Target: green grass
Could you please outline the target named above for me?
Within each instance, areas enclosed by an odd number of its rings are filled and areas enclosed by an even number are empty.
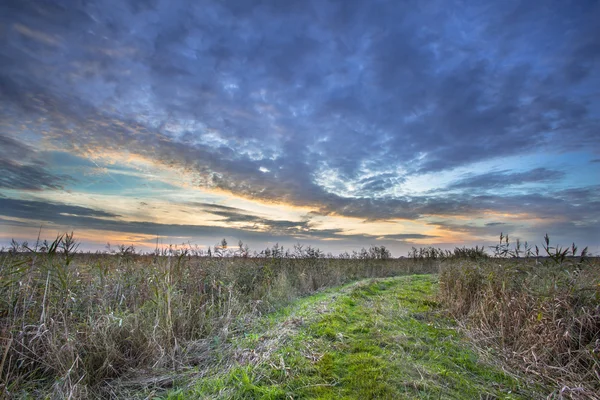
[[[247,399],[441,399],[520,399],[540,397],[514,377],[508,375],[495,366],[482,360],[451,322],[442,315],[434,298],[437,285],[437,276],[425,275],[363,281],[323,292],[296,302],[291,306],[262,318],[248,331],[231,339],[229,350],[217,367],[196,376],[192,372],[162,399],[196,399],[214,398]]]

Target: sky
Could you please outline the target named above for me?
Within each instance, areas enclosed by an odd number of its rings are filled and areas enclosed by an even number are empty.
[[[95,1],[3,0],[0,5],[0,245],[73,231],[84,249],[102,249],[109,243],[152,249],[158,243],[212,246],[225,238],[232,244],[241,240],[257,251],[277,243],[289,248],[296,243],[315,246],[333,254],[383,244],[399,257],[412,247],[491,245],[502,232],[539,245],[547,232],[554,244],[588,246],[594,254],[600,250],[600,2],[583,0],[473,1],[447,0],[416,1],[376,0],[99,0]]]

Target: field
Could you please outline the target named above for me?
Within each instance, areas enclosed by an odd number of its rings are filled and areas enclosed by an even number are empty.
[[[541,253],[520,253],[505,239],[489,255],[481,248],[444,252],[434,249],[415,249],[408,258],[391,258],[382,247],[339,257],[327,257],[315,249],[298,247],[285,253],[279,246],[252,256],[246,251],[220,251],[208,257],[188,248],[175,248],[144,255],[122,245],[110,254],[79,254],[74,236],[65,235],[52,242],[32,247],[18,243],[0,255],[0,396],[8,398],[347,398],[552,398],[595,399],[600,389],[600,262],[583,251],[551,247],[548,238]]]

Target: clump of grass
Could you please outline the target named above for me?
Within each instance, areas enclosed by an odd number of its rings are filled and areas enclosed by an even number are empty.
[[[534,253],[527,245],[523,253],[527,258],[520,258],[518,249],[512,248],[507,237],[501,237],[500,245],[494,246],[496,258],[475,262],[464,260],[447,261],[441,266],[439,299],[456,318],[466,323],[482,345],[499,349],[507,361],[514,367],[535,375],[542,381],[555,387],[557,398],[596,398],[600,390],[600,264],[597,259],[588,257],[586,248],[579,253],[575,244],[568,248],[552,247],[546,234],[543,247],[543,257],[538,247]]]
[[[380,248],[370,256],[347,259],[326,257],[316,249],[298,249],[287,253],[279,246],[252,258],[241,244],[239,252],[228,254],[226,242],[215,248],[215,257],[201,256],[192,248],[172,248],[147,255],[137,253],[133,247],[119,246],[110,254],[86,254],[77,252],[77,243],[72,233],[60,236],[50,243],[38,243],[34,246],[14,242],[10,251],[0,253],[0,397],[20,397],[86,398],[98,396],[114,396],[113,382],[131,379],[142,370],[181,370],[192,364],[210,363],[220,356],[210,345],[226,342],[229,336],[255,315],[278,308],[297,298],[320,289],[367,277],[383,277],[409,273],[434,272],[438,266],[421,266],[406,260],[392,259]]]

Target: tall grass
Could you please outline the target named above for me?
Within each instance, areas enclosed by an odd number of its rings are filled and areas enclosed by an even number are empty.
[[[568,248],[552,247],[547,235],[542,248],[535,251],[525,245],[527,251],[519,253],[506,237],[502,237],[499,246],[493,246],[496,257],[477,261],[461,260],[447,260],[442,265],[440,275],[440,299],[455,317],[464,322],[481,345],[499,350],[509,364],[529,374],[537,375],[539,380],[556,388],[553,398],[600,399],[600,262],[595,258],[588,257],[586,248],[579,253],[575,245]]]
[[[193,247],[173,248],[145,255],[137,253],[133,247],[118,246],[108,254],[86,254],[79,252],[74,234],[66,234],[49,243],[38,243],[33,247],[15,242],[9,251],[0,252],[0,397],[73,398],[119,397],[113,383],[126,382],[148,370],[179,370],[191,365],[202,365],[218,359],[219,343],[225,343],[232,333],[239,333],[255,315],[278,308],[297,298],[320,289],[363,278],[390,276],[409,273],[436,273],[441,263],[439,298],[447,309],[472,332],[480,345],[497,349],[509,364],[556,388],[556,397],[593,398],[600,390],[600,262],[574,246],[563,248],[552,246],[547,236],[541,249],[519,244],[513,246],[504,235],[489,256],[483,248],[457,248],[450,252],[431,248],[411,251],[409,259],[392,259],[385,248],[377,247],[337,257],[325,256],[319,249],[298,246],[286,251],[279,245],[251,256],[248,247],[230,248],[223,242],[211,250],[210,256]]]
[[[383,277],[407,273],[436,272],[437,266],[414,263],[410,260],[389,259],[389,253],[378,249],[353,258],[326,258],[314,248],[297,248],[286,256],[280,247],[250,258],[246,247],[241,253],[226,253],[226,242],[214,250],[220,257],[200,257],[193,248],[174,248],[149,255],[137,254],[132,247],[119,246],[111,255],[78,253],[74,234],[66,234],[52,242],[30,248],[27,244],[13,243],[11,251],[0,253],[0,397],[72,398],[116,397],[110,383],[117,378],[125,379],[139,371],[159,368],[176,370],[186,365],[203,363],[210,348],[199,349],[199,343],[225,341],[232,332],[243,328],[243,321],[258,313],[265,312],[318,289],[368,277]]]

